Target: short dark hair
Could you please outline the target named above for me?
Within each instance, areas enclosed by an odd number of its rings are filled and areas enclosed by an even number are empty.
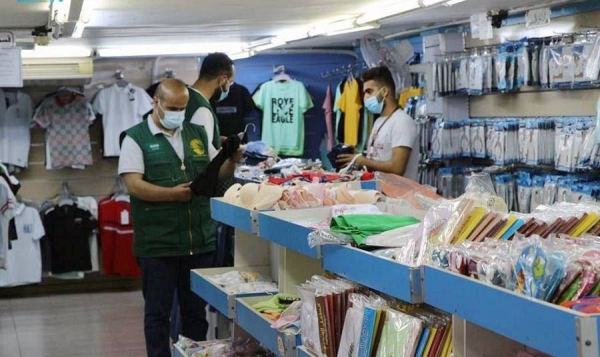
[[[233,61],[224,53],[212,53],[205,57],[202,63],[200,71],[199,78],[205,80],[212,80],[219,76],[225,74],[229,76],[233,76]]]
[[[361,76],[363,82],[366,82],[372,80],[376,82],[379,87],[388,87],[392,94],[395,95],[396,91],[396,86],[392,75],[389,69],[383,66],[372,68],[365,72]]]

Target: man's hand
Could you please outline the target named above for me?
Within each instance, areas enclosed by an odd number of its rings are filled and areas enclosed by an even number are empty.
[[[354,158],[355,154],[342,154],[337,156],[336,161],[337,164],[345,166],[346,165]]]
[[[171,189],[173,193],[174,200],[178,202],[187,202],[191,200],[193,194],[191,189],[190,188],[190,183],[185,183],[176,186]]]
[[[244,149],[241,147],[239,147],[235,153],[229,159],[235,163],[239,163],[243,158]]]

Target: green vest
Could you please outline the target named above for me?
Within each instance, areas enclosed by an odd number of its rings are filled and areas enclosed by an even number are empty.
[[[209,109],[212,115],[214,120],[213,145],[216,149],[220,149],[221,145],[220,133],[219,126],[218,118],[211,104],[201,95],[193,89],[189,88],[188,90],[189,94],[189,99],[185,115],[185,121],[190,122],[193,116],[199,108],[205,108]]]
[[[147,202],[132,196],[131,201],[132,218],[134,227],[134,255],[138,257],[157,257],[182,256],[210,252],[216,250],[216,223],[211,217],[209,198],[193,196],[189,202]],[[143,151],[145,169],[144,180],[154,185],[165,187],[173,187],[180,184],[192,181],[203,172],[210,161],[207,147],[208,139],[203,127],[189,123],[183,123],[182,137],[184,145],[184,165],[164,135],[152,135],[147,122],[145,121],[127,130],[126,134],[134,140]]]

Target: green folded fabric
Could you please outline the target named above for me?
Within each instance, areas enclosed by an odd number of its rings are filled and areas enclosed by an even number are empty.
[[[414,217],[390,215],[379,215],[357,214],[355,215],[344,215],[332,218],[330,227],[331,231],[336,232],[343,233],[351,236],[358,245],[362,246],[366,238],[372,235],[378,234],[399,228],[419,223],[420,221]]]
[[[288,307],[295,301],[299,301],[300,299],[297,295],[291,294],[286,294],[282,293],[274,296],[271,299],[254,304],[252,307],[259,312],[283,312]]]

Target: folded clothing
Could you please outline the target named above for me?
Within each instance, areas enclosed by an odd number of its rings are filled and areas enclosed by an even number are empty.
[[[291,294],[280,293],[272,297],[271,299],[257,303],[252,306],[255,310],[263,314],[268,316],[272,320],[277,320],[286,309],[293,303],[301,300],[297,295]]]
[[[386,215],[360,214],[348,215],[333,217],[330,226],[332,231],[350,235],[359,246],[363,246],[367,237],[395,229],[412,225],[419,223],[420,221],[413,217],[404,216]]]

